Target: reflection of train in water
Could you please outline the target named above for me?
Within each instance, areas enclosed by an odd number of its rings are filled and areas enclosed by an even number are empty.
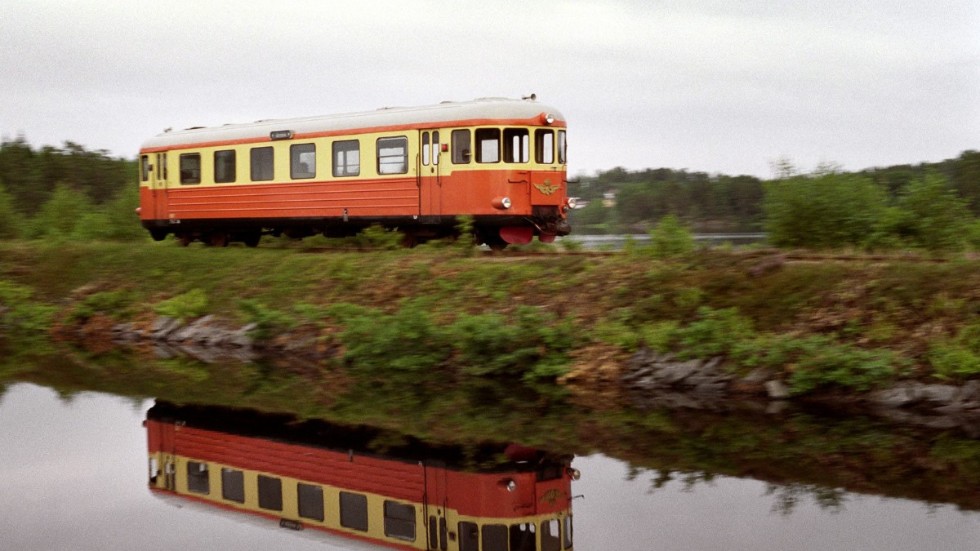
[[[160,402],[148,411],[146,422],[150,468],[150,487],[155,493],[275,520],[284,528],[318,530],[398,549],[478,551],[564,551],[572,549],[571,479],[577,477],[569,458],[510,445],[482,445],[477,449],[454,446],[435,447],[372,429],[340,427],[319,422],[297,422],[291,418],[213,407],[183,407]]]

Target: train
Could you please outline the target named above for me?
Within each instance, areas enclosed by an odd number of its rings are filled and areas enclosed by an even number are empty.
[[[327,542],[361,545],[372,549],[463,551],[573,551],[572,481],[581,475],[571,467],[572,456],[503,443],[483,443],[473,446],[427,444],[401,434],[360,426],[343,426],[315,420],[300,421],[290,416],[227,407],[182,405],[159,401],[145,414],[149,468],[148,487],[154,495],[178,505],[244,518],[320,538]]]
[[[476,242],[497,249],[534,240],[549,242],[572,231],[566,215],[576,205],[567,193],[567,123],[560,112],[530,96],[520,99],[488,98],[415,107],[388,107],[365,112],[303,118],[262,120],[251,123],[166,131],[142,143],[139,156],[140,222],[156,241],[172,235],[184,246],[196,240],[218,247],[237,241],[255,247],[264,234],[300,238],[321,234],[328,237],[351,236],[373,225],[401,232],[405,244],[412,245],[434,239],[459,236],[462,227],[473,232]]]

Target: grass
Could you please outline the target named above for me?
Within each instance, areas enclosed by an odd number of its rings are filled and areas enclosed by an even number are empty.
[[[792,263],[759,277],[748,275],[754,259],[727,251],[701,251],[664,258],[643,254],[590,257],[540,256],[520,259],[462,255],[459,245],[355,252],[313,252],[301,247],[178,247],[169,242],[129,244],[0,242],[0,282],[17,291],[16,306],[33,326],[44,327],[54,309],[77,321],[101,312],[121,321],[162,314],[189,319],[207,313],[244,323],[255,322],[263,338],[297,326],[333,327],[349,337],[344,346],[372,366],[410,347],[433,349],[403,358],[411,370],[426,362],[470,362],[485,349],[501,355],[501,371],[559,373],[551,360],[598,342],[620,349],[624,355],[644,346],[686,357],[725,356],[738,365],[764,364],[783,371],[799,393],[834,385],[862,389],[905,373],[963,379],[980,374],[974,366],[980,349],[970,323],[980,309],[980,272],[977,260],[937,264],[894,261]],[[362,316],[339,318],[330,311],[340,303],[363,309]],[[416,340],[399,345],[402,328]]]

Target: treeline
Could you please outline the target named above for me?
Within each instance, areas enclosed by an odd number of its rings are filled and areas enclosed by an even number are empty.
[[[828,166],[805,174],[785,161],[774,166],[778,176],[768,181],[751,176],[727,176],[662,168],[633,171],[617,168],[569,182],[569,193],[586,205],[571,214],[574,233],[640,233],[652,230],[665,216],[673,215],[694,232],[767,232],[771,245],[810,248],[856,247],[878,249],[910,247],[934,250],[955,250],[980,247],[980,151],[964,151],[959,157],[940,162],[843,172]],[[137,161],[110,157],[105,150],[91,151],[69,141],[59,147],[32,148],[23,137],[0,142],[0,238],[50,239],[61,238],[126,240],[147,238],[134,213],[138,202]]]
[[[921,237],[926,224],[942,226],[948,233],[967,232],[980,213],[980,151],[965,151],[956,159],[916,165],[903,165],[846,173],[832,167],[824,167],[805,175],[786,161],[774,166],[778,176],[769,181],[750,176],[730,176],[663,169],[632,171],[617,168],[570,183],[570,195],[579,197],[586,206],[573,212],[573,226],[578,233],[634,233],[647,231],[671,213],[697,232],[767,231],[773,244],[804,247],[862,246],[876,248],[903,246],[936,247],[941,240],[946,248],[953,246],[947,236],[934,241]]]
[[[138,206],[137,161],[111,157],[105,150],[92,151],[72,142],[65,142],[62,148],[45,146],[35,150],[21,137],[0,142],[0,238],[66,238],[128,240],[146,238],[146,233],[140,226],[133,210]]]

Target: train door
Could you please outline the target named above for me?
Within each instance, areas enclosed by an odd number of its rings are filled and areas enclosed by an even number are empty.
[[[442,215],[442,181],[440,170],[441,136],[439,130],[426,130],[420,132],[420,153],[418,174],[420,193],[420,212],[425,222],[425,217],[438,217]]]
[[[150,473],[150,482],[154,487],[171,491],[176,490],[176,458],[174,425],[169,423],[152,423],[148,436],[151,451],[156,449],[156,453],[151,454],[149,467]]]
[[[153,208],[151,214],[153,219],[158,220],[167,218],[167,152],[159,152],[150,156],[152,163],[149,170],[149,177]]]
[[[446,515],[447,499],[447,482],[445,465],[440,462],[426,463],[426,486],[424,512],[426,520],[428,549],[435,551],[447,551],[449,543],[449,533],[448,520]]]

